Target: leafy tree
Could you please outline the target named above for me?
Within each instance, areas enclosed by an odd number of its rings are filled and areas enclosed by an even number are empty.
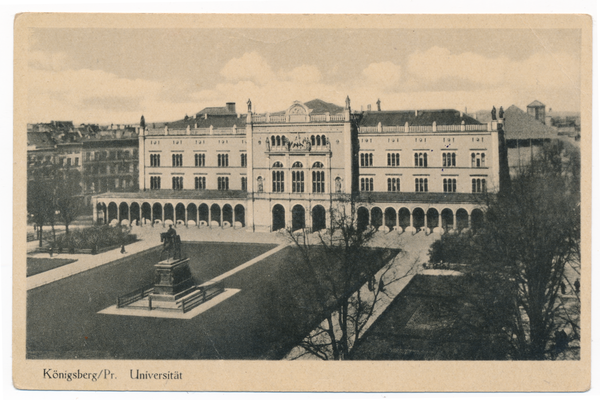
[[[54,225],[55,214],[56,190],[56,186],[58,170],[56,166],[49,162],[42,162],[40,163],[32,163],[28,165],[27,200],[27,212],[31,215],[34,222],[39,227],[39,246],[42,247],[43,225]]]
[[[408,273],[400,275],[395,272],[394,263],[398,250],[374,248],[370,245],[375,233],[374,229],[358,229],[354,204],[348,201],[341,201],[338,207],[330,209],[331,224],[329,228],[311,235],[305,230],[294,232],[287,230],[286,234],[300,251],[305,267],[300,278],[311,290],[309,303],[305,300],[296,307],[303,310],[312,306],[319,317],[316,328],[302,340],[292,357],[299,358],[308,354],[324,360],[341,360],[348,359],[352,347],[371,323],[377,307],[390,284],[404,278]]]
[[[60,212],[60,216],[65,225],[66,233],[68,236],[69,232],[69,226],[72,222],[81,212],[83,208],[81,195],[82,191],[81,182],[81,173],[75,169],[65,169],[62,174],[62,179],[58,180],[57,184],[56,199],[56,209]]]

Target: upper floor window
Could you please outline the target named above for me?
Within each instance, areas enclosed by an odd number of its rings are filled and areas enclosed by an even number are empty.
[[[246,167],[247,165],[247,154],[245,153],[241,153],[241,165],[242,167]]]
[[[274,163],[272,167],[273,168],[283,168],[283,164],[280,162],[278,161]]]
[[[390,166],[395,167],[400,166],[400,153],[388,153],[387,156],[387,166]]]
[[[313,169],[318,168],[322,168],[324,167],[323,163],[322,163],[318,161],[314,163],[313,163],[312,167]]]
[[[283,192],[285,191],[284,182],[284,171],[273,171],[272,174],[273,190],[271,191],[276,192]]]
[[[160,165],[160,154],[151,154],[150,157],[150,166],[153,167],[159,167]]]
[[[292,168],[303,168],[303,164],[301,162],[297,161],[293,163]]]
[[[218,177],[218,190],[229,190],[229,177]]]
[[[361,191],[373,191],[374,188],[373,183],[373,178],[361,178],[360,182],[361,186]]]
[[[172,178],[172,186],[173,190],[182,190],[183,188],[183,177],[179,176],[177,176]]]
[[[428,178],[415,178],[415,192],[428,192]]]
[[[198,167],[204,167],[205,165],[205,154],[203,153],[196,153],[195,156],[195,166]]]
[[[473,152],[471,155],[471,166],[472,168],[481,167],[485,167],[485,153]]]
[[[387,181],[388,192],[400,192],[400,178],[388,178]]]
[[[228,154],[218,154],[218,167],[226,167],[229,165],[228,160]]]
[[[247,191],[247,178],[245,177],[241,177],[241,190],[243,191]]]
[[[271,146],[274,147],[278,147],[286,145],[287,139],[285,136],[280,136],[278,135],[276,136],[271,136]]]
[[[292,171],[292,192],[299,193],[303,193],[304,191],[304,171]]]
[[[324,193],[325,191],[325,175],[324,171],[312,171],[313,193]]]
[[[417,167],[427,167],[427,153],[419,152],[421,153],[415,153],[414,156],[414,166]]]
[[[452,152],[453,153],[448,152],[444,152],[443,154],[442,152],[442,166],[445,167],[455,167],[456,165],[456,153]]]
[[[368,167],[373,166],[373,153],[361,153],[360,156],[360,166],[363,167]]]
[[[206,189],[206,177],[202,176],[199,176],[195,177],[195,189],[198,190],[202,189]]]
[[[152,176],[150,179],[150,189],[160,189],[161,187],[161,177],[157,176]]]
[[[482,193],[486,192],[486,179],[474,178],[472,180],[472,192],[475,193]]]
[[[314,146],[324,146],[327,144],[327,140],[325,135],[311,135],[311,145]]]
[[[177,167],[183,166],[182,165],[182,159],[183,155],[179,153],[177,154],[173,154],[172,157],[172,166]]]
[[[447,179],[443,179],[443,191],[446,193],[452,193],[456,192],[457,185],[456,183],[456,179],[454,178],[451,178]]]

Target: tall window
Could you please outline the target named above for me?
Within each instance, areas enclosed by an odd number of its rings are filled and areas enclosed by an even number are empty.
[[[387,156],[387,166],[390,166],[395,167],[400,166],[400,153],[388,153]]]
[[[447,179],[443,179],[443,191],[446,193],[452,193],[456,192],[456,187],[457,187],[455,178],[449,178]]]
[[[205,165],[205,154],[203,153],[196,153],[195,156],[195,166],[198,167],[204,167]]]
[[[160,165],[160,154],[151,154],[150,157],[150,166],[153,167],[159,167]]]
[[[324,193],[325,191],[325,175],[324,171],[313,171],[312,173],[313,189],[313,193]]]
[[[241,177],[241,190],[243,191],[247,191],[247,178],[245,177]]]
[[[172,178],[172,186],[173,190],[182,190],[183,188],[183,177],[179,176],[176,176]]]
[[[449,153],[444,152],[443,154],[442,152],[442,166],[445,167],[455,167],[456,165],[456,153],[452,152],[453,153],[447,152]]]
[[[415,178],[415,192],[428,192],[428,178]]]
[[[229,177],[218,177],[218,190],[229,190]]]
[[[400,192],[400,178],[388,178],[387,181],[388,188],[388,192]]]
[[[155,189],[160,189],[161,187],[161,177],[157,176],[154,176],[150,178],[150,189],[154,190]]]
[[[423,152],[419,153],[414,153],[414,161],[415,167],[427,167],[427,153],[421,153]]]
[[[361,182],[360,180],[361,186],[361,191],[365,191],[365,192],[369,191],[373,191],[374,188],[373,183],[373,178],[361,178]]]
[[[226,167],[229,165],[228,160],[228,154],[218,154],[218,166],[221,167]]]
[[[486,179],[474,178],[472,180],[472,192],[475,193],[482,193],[486,192]]]
[[[301,193],[305,192],[304,191],[304,171],[292,171],[292,192]]]
[[[373,166],[373,153],[361,153],[360,156],[360,166],[363,167],[368,167]]]
[[[485,153],[477,153],[473,152],[471,155],[471,167],[474,168],[481,167],[485,167]]]
[[[273,192],[284,192],[284,171],[273,171],[272,174],[273,188]]]
[[[246,167],[247,165],[247,154],[245,153],[241,153],[241,165],[242,167]]]
[[[179,154],[173,154],[172,157],[172,164],[174,167],[178,167],[182,166],[182,154],[178,153]]]
[[[202,176],[199,176],[195,177],[195,189],[198,190],[202,189],[206,189],[206,177]]]

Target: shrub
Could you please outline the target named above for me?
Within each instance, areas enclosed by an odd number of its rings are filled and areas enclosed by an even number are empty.
[[[95,226],[79,230],[72,230],[69,234],[58,236],[52,246],[54,249],[91,249],[94,251],[106,247],[127,244],[136,240],[136,236],[130,234],[130,229],[125,226],[119,226],[113,227],[106,224],[101,226]]]

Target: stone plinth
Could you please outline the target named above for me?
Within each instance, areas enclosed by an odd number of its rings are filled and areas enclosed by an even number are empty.
[[[178,295],[186,291],[194,286],[194,282],[188,264],[189,258],[184,259],[179,259],[175,260],[171,259],[159,262],[155,266],[155,280],[154,291],[151,296],[153,300],[160,300],[171,301],[178,297]]]

